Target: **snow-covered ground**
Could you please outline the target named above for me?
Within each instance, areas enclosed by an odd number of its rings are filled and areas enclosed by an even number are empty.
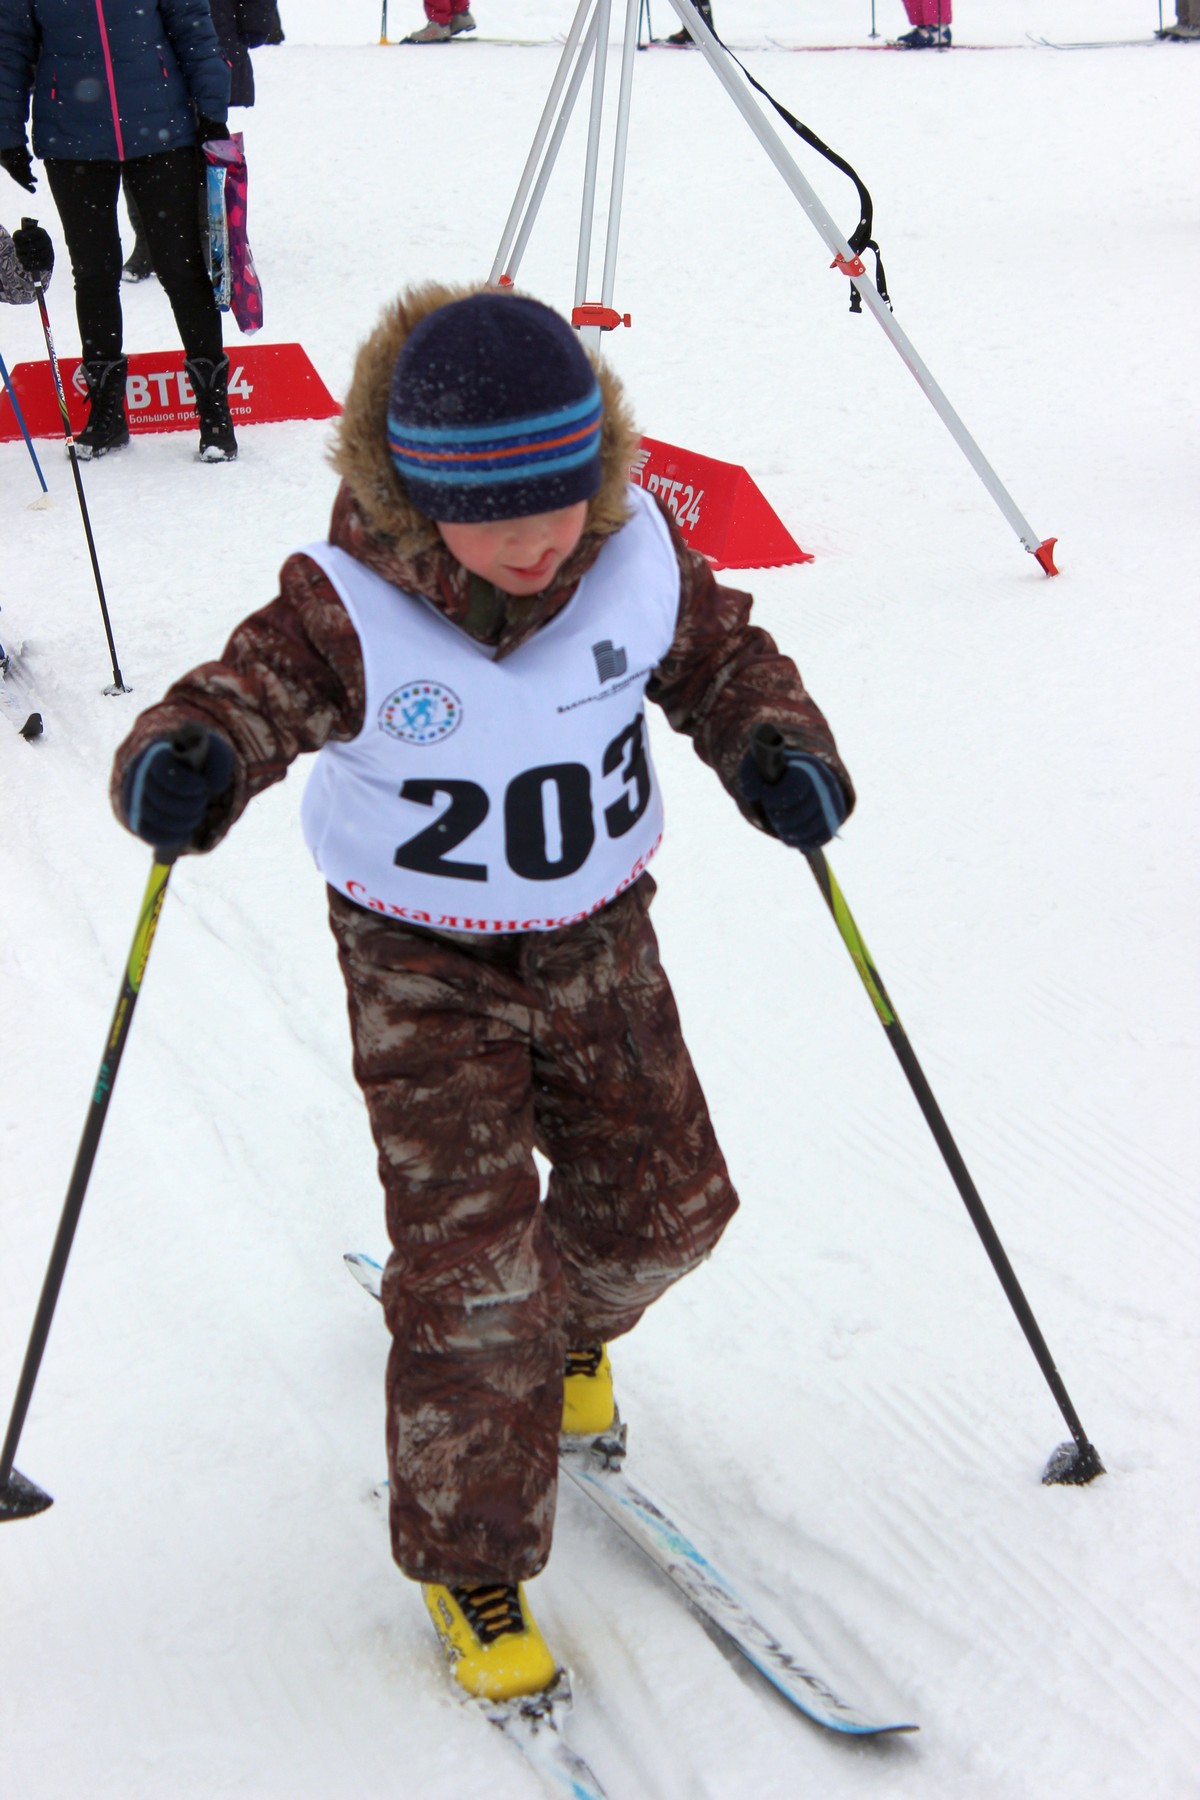
[[[1058,535],[1061,578],[1042,577],[870,317],[853,318],[824,246],[697,55],[638,59],[616,299],[634,323],[606,341],[649,433],[747,466],[814,563],[742,576],[829,715],[860,790],[860,808],[830,858],[1109,1474],[1085,1489],[1041,1487],[1042,1463],[1066,1431],[803,862],[747,830],[687,746],[655,726],[669,819],[656,919],[692,1046],[744,1204],[717,1255],[616,1350],[635,1470],[684,1513],[751,1593],[769,1593],[865,1703],[922,1723],[916,1739],[856,1748],[810,1728],[721,1650],[574,1491],[562,1494],[554,1557],[532,1591],[546,1632],[576,1675],[575,1737],[617,1800],[1180,1800],[1200,1794],[1197,1372],[1197,519],[1198,47],[1165,43],[1063,54],[1026,41],[1150,38],[1154,0],[960,0],[955,42],[1007,45],[984,56],[746,54],[757,76],[864,174],[898,317],[1040,536]],[[539,1787],[521,1760],[453,1701],[417,1595],[392,1568],[374,1482],[383,1471],[381,1317],[340,1269],[344,1249],[382,1249],[381,1211],[322,895],[296,828],[301,772],[262,799],[219,854],[176,869],[18,1461],[57,1501],[41,1518],[0,1527],[0,1792],[27,1800],[532,1799]],[[333,490],[322,424],[246,429],[236,467],[198,467],[190,434],[144,438],[84,476],[128,699],[102,696],[110,669],[67,460],[47,440],[48,510],[21,443],[0,445],[0,639],[23,646],[47,727],[32,747],[2,725],[4,1030],[0,1035],[0,1408],[8,1410],[150,861],[108,813],[107,765],[135,713],[270,595],[284,554],[323,531]],[[380,307],[405,281],[486,275],[556,63],[555,47],[381,50],[376,0],[283,0],[287,45],[256,55],[260,103],[244,120],[268,342],[300,341],[337,395]],[[716,0],[717,23],[735,43],[869,43],[869,0]],[[582,119],[575,121],[520,274],[534,294],[570,306],[582,175]],[[573,16],[568,0],[477,0],[480,32],[551,40]],[[166,300],[154,284],[124,293],[130,351],[175,345]],[[802,149],[801,167],[846,230],[857,216],[849,184]],[[7,365],[43,354],[35,309],[0,316]],[[49,294],[60,352],[77,350],[65,255]],[[35,207],[6,183],[0,219],[35,209],[59,239],[44,182]],[[421,23],[418,2],[391,3],[393,38]],[[903,29],[900,0],[877,0],[880,32]]]

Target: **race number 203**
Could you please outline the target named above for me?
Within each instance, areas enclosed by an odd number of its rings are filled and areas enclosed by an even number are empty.
[[[596,840],[598,821],[590,770],[580,762],[558,762],[531,767],[514,776],[504,791],[504,853],[509,867],[522,879],[547,882],[570,876],[583,866]],[[478,882],[488,880],[487,864],[452,857],[488,817],[491,802],[485,788],[468,778],[406,779],[399,791],[400,798],[427,807],[448,801],[437,819],[398,846],[393,857],[397,866],[431,875]],[[605,748],[601,761],[602,778],[615,795],[606,804],[601,794],[599,821],[610,839],[622,838],[644,814],[651,798],[651,777],[645,750],[643,716],[639,713]]]

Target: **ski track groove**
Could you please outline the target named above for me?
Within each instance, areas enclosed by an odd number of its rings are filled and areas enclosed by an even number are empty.
[[[1072,1632],[1082,1640],[1123,1646],[1111,1668],[1097,1667],[1114,1704],[1121,1707],[1131,1729],[1144,1714],[1130,1699],[1128,1688],[1136,1686],[1144,1705],[1165,1707],[1164,1695],[1172,1695],[1186,1717],[1193,1698],[1160,1652],[1157,1640],[1132,1609],[1123,1610],[1098,1596],[1093,1589],[1072,1585],[1070,1592]],[[1063,1572],[1041,1544],[1026,1538],[1019,1556],[986,1518],[972,1523],[972,1545],[991,1570],[987,1592],[1002,1590],[1012,1602],[1014,1618],[1032,1615],[1044,1623],[1048,1638],[1061,1629]],[[909,1524],[895,1547],[909,1562],[915,1552],[927,1566],[915,1572],[927,1579],[944,1565],[944,1531],[930,1511],[926,1497],[893,1485],[889,1498],[893,1521],[880,1520],[876,1535],[882,1547],[896,1514],[903,1514]],[[987,1448],[990,1442],[971,1428],[970,1420],[956,1404],[937,1408],[911,1392],[887,1398],[887,1410],[933,1426],[940,1443],[958,1443],[963,1430]],[[1023,1655],[1026,1647],[1019,1635],[1008,1639],[999,1621],[989,1621],[1015,1656]],[[945,1431],[942,1417],[959,1422],[959,1433]],[[918,1535],[930,1546],[927,1558],[917,1548]],[[1200,1725],[1193,1734],[1200,1745]],[[959,1473],[971,1474],[965,1464]]]
[[[1040,1165],[1047,1158],[1053,1168],[1055,1180],[1085,1195],[1115,1222],[1127,1222],[1131,1212],[1135,1214],[1139,1229],[1150,1228],[1172,1249],[1194,1261],[1200,1254],[1193,1213],[1184,1201],[1175,1197],[1184,1184],[1150,1174],[1149,1183],[1156,1191],[1153,1197],[1147,1196],[1144,1184],[1148,1172],[1141,1158],[1126,1146],[1116,1145],[1109,1159],[1096,1147],[1091,1133],[1080,1130],[1053,1130],[1032,1121],[1009,1120],[994,1134],[992,1155],[998,1166],[1008,1165],[1016,1176],[1029,1161]],[[1013,1140],[1022,1140],[1031,1147],[1029,1156],[1022,1156]],[[1124,1172],[1113,1166],[1119,1159],[1124,1165]]]
[[[1151,1151],[1116,1132],[1100,1117],[1081,1117],[1073,1125],[1066,1120],[1056,1129],[1038,1119],[1027,1116],[1004,1122],[1005,1135],[1025,1137],[1040,1151],[1045,1144],[1065,1146],[1082,1166],[1098,1170],[1109,1182],[1119,1175],[1127,1182],[1134,1179],[1154,1189],[1160,1200],[1169,1207],[1174,1222],[1185,1223],[1191,1220],[1191,1211],[1176,1199],[1182,1184],[1180,1173],[1161,1162]]]

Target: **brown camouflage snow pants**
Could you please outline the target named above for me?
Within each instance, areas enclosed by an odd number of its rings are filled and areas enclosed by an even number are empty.
[[[377,1148],[392,1250],[383,1279],[384,1311],[393,1340],[386,1373],[391,1542],[396,1562],[413,1579],[470,1584],[535,1575],[549,1554],[554,1512],[565,1349],[626,1333],[650,1303],[710,1252],[738,1205],[688,1053],[647,913],[655,884],[645,875],[632,889],[586,922],[554,931],[484,938],[415,928],[357,907],[330,890],[330,915],[348,995],[356,1077],[364,1092]],[[552,1166],[543,1202],[533,1156],[535,1146]]]

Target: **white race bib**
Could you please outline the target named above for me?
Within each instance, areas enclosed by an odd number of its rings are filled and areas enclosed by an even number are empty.
[[[318,755],[301,807],[304,835],[326,880],[355,904],[417,924],[466,933],[551,930],[587,916],[623,892],[644,871],[662,836],[662,804],[645,737],[644,696],[647,681],[675,637],[680,576],[669,533],[653,501],[631,486],[632,518],[604,547],[565,609],[502,661],[419,597],[398,589],[328,543],[303,551],[324,569],[346,606],[362,646],[366,688],[365,728],[351,744],[328,744]]]

